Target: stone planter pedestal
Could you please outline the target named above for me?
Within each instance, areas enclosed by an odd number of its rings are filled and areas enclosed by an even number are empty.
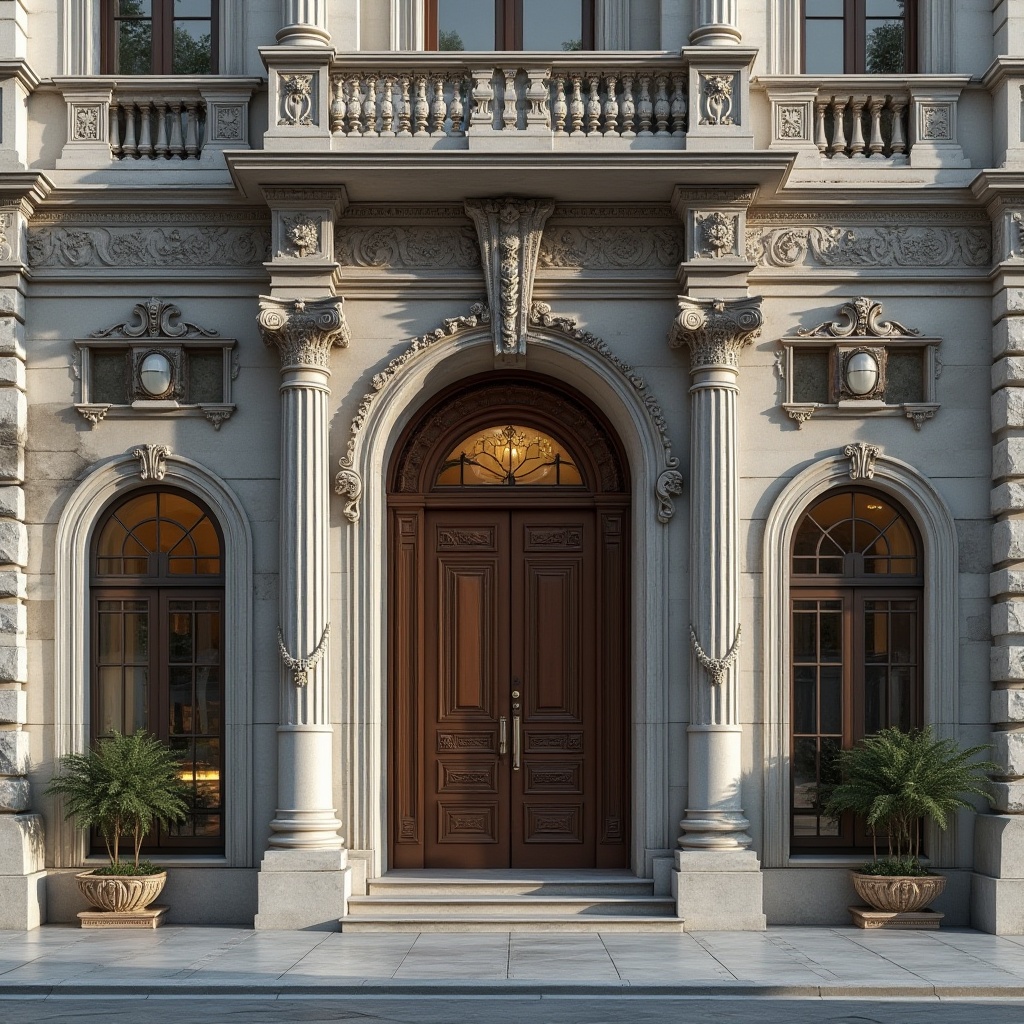
[[[848,908],[855,925],[862,928],[937,929],[944,915],[926,908],[945,890],[946,878],[940,875],[914,876],[890,876],[870,875],[855,871],[850,874],[857,894],[869,906],[852,906]]]

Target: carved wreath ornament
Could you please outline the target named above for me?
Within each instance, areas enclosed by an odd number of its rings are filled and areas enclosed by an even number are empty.
[[[724,678],[726,673],[737,660],[741,637],[741,627],[738,623],[733,643],[724,657],[720,659],[714,659],[708,656],[701,646],[691,623],[690,630],[691,643],[698,662],[708,673],[712,686],[719,686]]]
[[[293,682],[296,687],[304,687],[308,681],[308,674],[313,671],[322,659],[326,649],[330,631],[329,621],[325,626],[319,643],[312,653],[304,658],[295,658],[291,656],[286,647],[281,629],[278,629],[278,638],[280,654],[286,666],[293,674]]]

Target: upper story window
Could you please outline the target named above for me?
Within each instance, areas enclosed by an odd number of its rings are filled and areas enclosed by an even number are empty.
[[[594,0],[427,0],[427,45],[429,49],[445,51],[484,51],[507,50],[572,51],[593,49]]]
[[[103,0],[103,71],[108,74],[135,75],[202,75],[216,72],[217,0]]]
[[[804,73],[817,75],[852,74],[899,74],[914,71],[916,5],[902,0],[803,0]]]

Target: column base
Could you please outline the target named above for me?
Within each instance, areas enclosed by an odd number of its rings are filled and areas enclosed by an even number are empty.
[[[258,878],[258,909],[254,923],[255,930],[338,930],[340,918],[346,915],[352,882],[347,850],[319,850],[297,851],[268,850],[262,861]]]
[[[763,910],[763,878],[757,856],[753,851],[676,851],[675,856],[675,869],[672,873],[672,895],[676,898],[678,916],[682,919],[687,931],[721,930],[742,931],[761,931],[766,929],[766,920]]]
[[[974,861],[975,871],[971,879],[970,918],[971,926],[993,934],[1012,935],[1024,935],[1024,815],[979,814],[975,820]]]
[[[46,872],[44,868],[43,822],[41,816],[36,814],[0,814],[0,930],[31,930],[46,922]]]

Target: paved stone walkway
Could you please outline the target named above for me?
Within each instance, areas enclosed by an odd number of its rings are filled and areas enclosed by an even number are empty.
[[[1024,937],[998,937],[959,928],[932,932],[867,932],[852,928],[775,927],[763,933],[708,932],[678,935],[529,933],[496,934],[418,933],[255,932],[245,929],[167,926],[152,932],[83,931],[72,926],[47,926],[31,932],[0,932],[0,997],[122,994],[256,996],[368,994],[539,994],[841,997],[1024,998]]]

